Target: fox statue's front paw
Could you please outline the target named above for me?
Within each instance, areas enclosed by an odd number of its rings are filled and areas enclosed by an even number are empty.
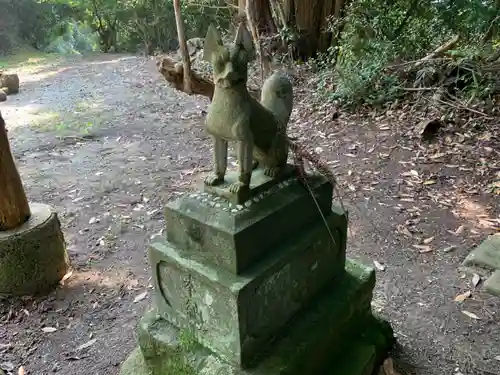
[[[237,194],[247,189],[249,189],[249,186],[240,181],[239,181],[232,183],[229,187],[229,191],[234,194]]]
[[[280,173],[281,169],[282,168],[276,167],[269,167],[264,169],[264,174],[269,177],[274,178]]]
[[[222,184],[224,181],[224,177],[216,174],[217,173],[212,173],[206,177],[204,181],[205,184],[209,186],[214,186]]]

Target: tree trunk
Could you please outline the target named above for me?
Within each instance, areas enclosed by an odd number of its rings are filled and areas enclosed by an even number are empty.
[[[4,121],[0,112],[0,231],[4,231],[17,228],[28,220],[31,214],[28,202],[21,179],[14,162],[7,136],[7,132]]]
[[[252,0],[252,6],[255,11],[256,25],[259,35],[272,35],[277,33],[277,28],[272,15],[271,8],[269,0]]]
[[[238,5],[238,15],[241,16],[245,16],[246,12],[246,0],[239,0],[237,1]]]
[[[316,56],[318,52],[326,52],[332,43],[334,35],[328,28],[329,20],[332,18],[340,19],[342,15],[345,4],[345,0],[285,0],[284,5],[284,11],[287,22],[291,27],[295,27],[299,35],[295,44],[296,53],[300,58],[305,59]]]
[[[191,81],[191,67],[190,58],[187,47],[187,44],[184,31],[184,25],[181,13],[180,0],[173,0],[174,7],[178,38],[183,63],[184,91],[189,94],[192,94]]]
[[[272,17],[269,0],[257,0],[255,1],[248,1],[246,7],[247,23],[254,41],[260,61],[261,71],[261,83],[263,83],[270,71],[270,65],[271,57],[263,47],[262,49],[261,36],[267,34],[273,34],[268,30],[277,30]],[[272,25],[271,27],[270,21]]]

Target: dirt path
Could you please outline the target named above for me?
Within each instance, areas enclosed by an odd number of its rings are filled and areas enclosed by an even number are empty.
[[[75,272],[64,286],[47,298],[3,302],[0,306],[0,368],[17,370],[22,364],[29,374],[117,374],[120,363],[135,345],[133,328],[141,314],[150,304],[150,277],[145,250],[153,235],[161,235],[163,225],[162,206],[178,192],[193,187],[209,164],[209,141],[201,125],[207,101],[182,95],[167,87],[152,63],[141,58],[109,55],[90,58],[62,60],[35,70],[20,72],[24,90],[0,106],[10,132],[12,145],[29,198],[51,204],[59,211]],[[475,290],[471,298],[460,304],[453,300],[456,295],[471,289],[471,280],[457,272],[457,266],[473,245],[496,229],[479,225],[487,218],[497,220],[499,201],[492,196],[465,191],[459,187],[470,182],[466,171],[447,173],[443,163],[438,166],[422,163],[413,151],[416,146],[409,137],[402,137],[400,113],[368,121],[347,116],[334,120],[331,108],[314,108],[298,100],[294,118],[293,132],[314,142],[342,178],[344,186],[353,198],[344,202],[351,206],[351,228],[348,255],[371,264],[375,260],[386,267],[378,273],[378,285],[374,304],[394,325],[402,348],[397,355],[415,367],[414,374],[500,374],[500,336],[500,301]],[[421,174],[417,178],[438,179],[437,183],[418,189],[413,188],[415,176],[400,177],[413,168]],[[422,253],[411,245],[433,236],[430,252]],[[42,327],[56,327],[57,331],[45,334]],[[476,314],[479,319],[469,318],[462,310]],[[310,126],[304,126],[304,116],[309,116]],[[453,251],[443,252],[450,245],[456,246]],[[298,97],[311,96],[304,90]],[[463,224],[465,230],[452,233]],[[413,233],[404,235],[403,226]]]

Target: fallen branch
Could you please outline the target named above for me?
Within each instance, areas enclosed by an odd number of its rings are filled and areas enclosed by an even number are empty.
[[[213,96],[214,88],[213,82],[200,76],[195,72],[189,70],[190,75],[189,79],[190,83],[189,91],[186,90],[185,82],[187,77],[184,77],[184,69],[183,64],[167,57],[164,57],[156,63],[159,71],[173,88],[191,95],[195,94],[205,96],[211,100]]]
[[[214,89],[214,83],[210,80],[201,76],[192,70],[190,70],[190,84],[191,82],[190,93],[185,89],[184,80],[184,71],[183,64],[168,57],[164,57],[160,60],[158,60],[156,64],[159,72],[163,75],[167,82],[175,89],[190,95],[201,95],[207,97],[212,100]],[[248,88],[250,95],[259,101],[260,94],[260,90]]]
[[[465,110],[475,114],[479,115],[488,120],[492,120],[495,118],[488,115],[483,112],[476,110],[460,103],[461,102],[455,101],[455,103],[454,103],[450,101],[446,101],[438,98],[434,98],[432,99],[444,105],[450,106],[451,107],[457,110]],[[427,98],[423,98],[425,99],[429,101],[431,101]]]
[[[417,69],[427,61],[435,58],[438,57],[449,50],[454,47],[459,40],[459,35],[454,35],[449,41],[442,45],[432,52],[416,62],[412,67],[411,70],[415,70]]]

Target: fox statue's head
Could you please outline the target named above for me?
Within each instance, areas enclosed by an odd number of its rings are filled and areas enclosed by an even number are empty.
[[[204,60],[211,63],[213,71],[214,84],[220,86],[227,88],[241,84],[246,85],[248,73],[248,63],[254,56],[254,48],[251,35],[243,23],[240,24],[233,43],[224,45],[215,27],[210,24],[204,43]]]

